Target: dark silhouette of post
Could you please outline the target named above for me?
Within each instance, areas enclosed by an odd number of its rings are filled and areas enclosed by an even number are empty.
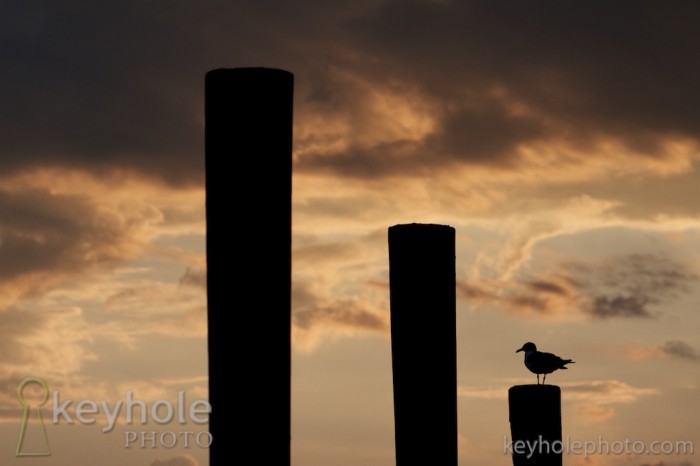
[[[512,386],[509,390],[509,414],[514,466],[562,466],[561,394],[560,389],[557,385],[533,385]]]
[[[205,75],[205,139],[208,306],[209,397],[212,408],[209,427],[213,440],[210,450],[210,465],[215,466],[232,465],[232,458],[250,458],[257,462],[276,466],[290,464],[290,419],[291,227],[293,75],[283,70],[261,68],[214,69]]]
[[[456,330],[455,271],[455,229],[449,226],[426,224],[393,225],[389,230],[390,296],[396,457],[396,466],[456,466],[457,460]]]

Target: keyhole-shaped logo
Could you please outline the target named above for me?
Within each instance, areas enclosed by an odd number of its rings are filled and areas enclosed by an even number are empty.
[[[50,456],[51,452],[49,446],[48,439],[40,407],[48,400],[49,392],[48,386],[43,380],[33,377],[27,377],[19,384],[18,391],[18,399],[23,408],[23,413],[18,444],[17,443],[16,457],[27,456]],[[22,390],[29,384],[35,384],[40,386],[43,393],[40,401],[36,407],[34,413],[31,409],[30,403],[26,401]],[[24,443],[28,435],[32,439],[30,451],[25,451],[24,447]]]

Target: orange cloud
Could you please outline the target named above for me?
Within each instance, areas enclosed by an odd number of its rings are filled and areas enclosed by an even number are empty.
[[[457,391],[458,396],[468,398],[495,400],[506,400],[508,396],[507,390],[503,388],[481,388],[462,386],[458,386]]]
[[[157,459],[150,463],[150,466],[199,466],[198,462],[195,458],[190,455],[185,454],[172,457],[165,459]]]
[[[560,385],[569,400],[578,401],[586,401],[592,404],[604,405],[622,403],[628,403],[636,401],[642,397],[651,396],[658,394],[658,390],[653,388],[644,388],[634,387],[624,382],[616,380],[597,380],[592,381],[561,383]]]
[[[581,403],[575,403],[573,406],[574,415],[579,419],[585,422],[590,423],[604,422],[613,417],[615,413],[615,409],[610,406],[593,405]]]
[[[622,350],[622,353],[625,358],[635,361],[640,361],[658,359],[665,359],[669,357],[660,347],[650,346],[638,346]]]
[[[634,387],[617,380],[600,380],[593,381],[562,383],[561,386],[563,394],[567,400],[573,402],[572,407],[574,416],[582,422],[589,424],[607,421],[615,415],[615,405],[632,403],[644,397],[657,395],[659,391],[655,389]]]

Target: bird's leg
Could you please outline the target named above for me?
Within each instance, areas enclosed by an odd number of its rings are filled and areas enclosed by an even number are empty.
[[[539,386],[540,383],[539,378],[539,374],[535,374],[537,375],[537,383]]]
[[[542,383],[544,384],[546,378],[546,374],[544,374],[543,377],[543,382]]]

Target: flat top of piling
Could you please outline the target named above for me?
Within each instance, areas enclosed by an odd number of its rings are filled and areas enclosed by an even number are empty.
[[[509,388],[509,394],[514,395],[524,395],[537,393],[538,394],[548,394],[560,393],[561,391],[560,387],[556,385],[544,384],[528,384],[526,385],[519,385],[513,386]]]
[[[416,230],[421,229],[427,229],[440,230],[438,229],[453,230],[454,232],[454,227],[448,225],[436,224],[411,223],[409,224],[399,224],[389,227],[389,230],[408,229],[412,229]]]
[[[206,73],[206,76],[217,75],[272,75],[276,74],[293,75],[292,73],[286,70],[276,68],[260,67],[238,67],[236,68],[220,68],[211,70]]]

